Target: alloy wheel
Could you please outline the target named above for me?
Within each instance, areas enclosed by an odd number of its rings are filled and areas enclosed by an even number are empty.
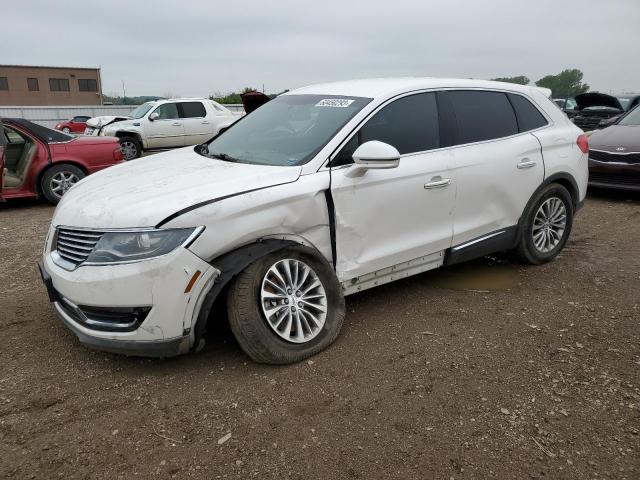
[[[60,171],[54,175],[51,179],[51,191],[58,197],[62,197],[73,185],[79,181],[78,176],[72,172],[68,171]]]
[[[131,141],[125,141],[121,143],[121,150],[125,160],[129,161],[134,159],[137,157],[138,149],[137,145]]]
[[[562,239],[567,225],[567,211],[563,200],[557,197],[550,197],[543,202],[535,215],[532,229],[533,243],[536,249],[543,253],[548,253],[558,246]]]
[[[261,307],[270,328],[281,338],[291,343],[305,343],[316,337],[321,331],[326,321],[327,313],[327,295],[320,279],[310,266],[300,260],[292,259],[285,259],[277,262],[269,268],[263,278],[261,289]]]

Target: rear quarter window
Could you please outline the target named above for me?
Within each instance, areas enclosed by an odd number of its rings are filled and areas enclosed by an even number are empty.
[[[510,136],[519,133],[518,126],[514,110],[505,93],[485,91],[449,91],[449,98],[455,114],[457,125],[457,133],[456,144],[464,144],[501,138]]]
[[[510,100],[516,113],[520,133],[537,129],[547,125],[548,123],[546,119],[538,109],[531,102],[521,95],[513,94],[508,94]]]

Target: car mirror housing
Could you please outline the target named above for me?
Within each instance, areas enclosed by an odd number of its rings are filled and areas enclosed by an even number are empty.
[[[399,151],[393,146],[383,142],[374,140],[363,143],[356,149],[352,156],[356,165],[362,167],[369,169],[384,169],[395,168],[399,165],[400,157]]]
[[[149,119],[150,121],[154,121],[158,119],[159,118],[159,114],[156,112],[154,112],[149,115]]]

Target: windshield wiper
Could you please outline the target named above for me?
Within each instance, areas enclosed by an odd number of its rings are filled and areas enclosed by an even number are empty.
[[[237,158],[224,153],[212,153],[214,154],[209,154],[210,157],[218,159],[225,161],[234,162],[241,162],[241,160]]]

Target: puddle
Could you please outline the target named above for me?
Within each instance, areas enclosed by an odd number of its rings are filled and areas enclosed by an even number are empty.
[[[484,291],[506,291],[518,285],[518,274],[517,267],[502,259],[491,257],[484,258],[449,267],[438,269],[421,275],[420,282],[430,287],[457,290]]]

